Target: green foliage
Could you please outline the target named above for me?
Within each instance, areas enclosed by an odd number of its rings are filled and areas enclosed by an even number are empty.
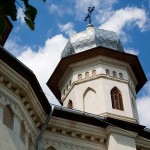
[[[8,16],[12,19],[10,20],[16,21],[17,11],[15,3],[15,0],[0,0],[0,11],[7,16]]]
[[[32,7],[34,6],[28,5],[27,5],[26,9],[24,13],[25,13],[25,19],[24,17],[25,20],[27,25],[33,30],[34,30],[34,22],[37,12],[36,8]]]
[[[5,21],[3,17],[0,16],[0,23],[1,21],[0,28],[0,42],[2,40],[2,36],[4,33],[6,29]]]
[[[0,0],[0,12],[1,12],[5,15],[10,17],[12,21],[16,21],[17,19],[17,12],[16,3],[20,5],[18,1],[14,0]],[[26,23],[31,30],[34,30],[34,23],[35,25],[34,21],[36,17],[37,13],[37,9],[33,6],[29,4],[29,0],[20,0],[23,1],[24,5],[25,6],[21,6],[24,11],[25,16],[24,18]],[[0,24],[4,24],[1,21],[3,20],[0,20]],[[44,2],[46,2],[46,0],[41,0]]]

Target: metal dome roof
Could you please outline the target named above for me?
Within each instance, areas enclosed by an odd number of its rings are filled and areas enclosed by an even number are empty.
[[[71,37],[68,41],[63,51],[62,52],[61,57],[65,57],[71,55],[84,51],[94,48],[99,47],[111,48],[110,49],[124,52],[124,50],[121,43],[120,39],[118,37],[117,33],[114,33],[116,32],[100,29],[98,29],[91,26],[93,25],[89,25],[86,30],[83,31],[79,33],[72,36]]]

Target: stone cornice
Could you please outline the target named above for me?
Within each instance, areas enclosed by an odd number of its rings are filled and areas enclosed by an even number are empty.
[[[129,85],[131,92],[132,90],[132,93],[136,99],[136,94],[134,90],[132,88],[128,80],[117,78],[113,78],[113,76],[109,76],[105,74],[99,74],[94,77],[90,77],[87,79],[85,78],[81,80],[83,81],[74,81],[71,85],[68,90],[65,94],[65,95],[62,96],[61,102],[65,102],[64,101],[74,87],[76,85],[87,82],[98,79],[102,78],[111,80],[124,83],[127,84],[128,84],[128,87]]]
[[[99,144],[105,144],[106,140],[107,137],[104,129],[103,128],[90,125],[82,123],[81,123],[74,121],[63,119],[55,117],[52,117],[52,118],[49,124],[46,134],[52,134],[60,136],[64,136],[68,138],[72,138],[77,140],[81,140],[89,142],[93,142]]]
[[[102,113],[99,115],[106,117],[104,116],[108,117],[120,120],[129,122],[133,123],[138,124],[138,122],[135,118],[131,118],[124,116],[122,117],[121,115],[113,114],[106,112],[107,113]]]
[[[92,143],[90,142],[86,142],[84,141],[85,144],[83,146],[83,140],[79,140],[70,138],[68,136],[68,138],[63,136],[59,136],[59,137],[55,134],[47,135],[49,134],[45,135],[44,136],[42,139],[41,144],[41,148],[46,149],[50,147],[51,146],[52,146],[57,149],[66,149],[66,148],[70,150],[72,149],[81,150],[97,150],[101,149],[102,150],[106,150],[106,146],[101,144]]]
[[[45,118],[45,114],[43,109],[41,106],[28,82],[29,81],[27,81],[14,71],[8,66],[1,61],[0,62],[0,69],[1,67],[0,76],[0,84],[6,89],[7,93],[12,95],[21,102],[24,106],[28,114],[29,114],[37,128],[42,124]]]
[[[137,136],[136,141],[136,143],[137,147],[142,148],[140,149],[144,148],[144,150],[150,150],[150,140],[147,139],[139,136]]]
[[[121,135],[130,137],[135,139],[137,137],[137,133],[136,132],[132,132],[118,127],[108,126],[106,129],[107,134],[110,135],[112,133],[120,134]]]

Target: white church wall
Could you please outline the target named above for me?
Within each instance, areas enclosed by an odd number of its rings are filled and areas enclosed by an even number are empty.
[[[2,93],[0,92],[0,128],[0,149],[5,150],[30,150],[28,149],[29,145],[29,139],[28,141],[29,135],[33,138],[31,143],[30,144],[34,145],[35,143],[35,139],[36,132],[33,131],[37,129],[34,129],[31,127],[32,121],[27,119],[27,114],[24,113],[24,110],[21,110],[21,106],[18,106],[21,104],[14,103],[13,98],[14,97],[9,98]],[[12,129],[6,126],[3,121],[4,119],[4,110],[6,106],[10,106],[13,112],[13,124]],[[23,135],[25,138],[24,142],[21,138],[21,121],[22,119],[25,125],[25,132],[23,132]]]
[[[14,131],[16,135],[18,135],[19,138],[20,136],[20,125],[21,123],[19,118],[15,115],[14,117],[14,121],[13,130]]]
[[[112,133],[109,138],[108,150],[136,150],[135,139],[125,136],[113,133]]]
[[[0,114],[2,117],[0,120],[0,140],[1,138],[0,143],[0,149],[5,150],[21,150],[19,149],[23,150],[27,150],[26,145],[28,143],[24,144],[21,140],[19,135],[20,129],[20,125],[15,117],[14,118],[13,124],[13,128],[11,129],[5,125],[3,124],[3,111],[0,111],[1,114]],[[3,109],[2,107],[1,110]]]
[[[136,133],[125,130],[120,128],[108,127],[107,126],[106,131],[108,135],[107,144],[107,150],[136,150],[136,143],[135,139],[136,137]]]
[[[137,121],[139,124],[139,118],[137,108],[136,101],[136,97],[133,93],[131,89],[129,89],[130,97],[130,101],[132,109],[132,112],[134,117]]]
[[[1,122],[3,118],[3,108],[1,104],[0,106],[0,118]]]
[[[113,80],[111,80],[103,79],[103,88],[104,96],[106,111],[104,114],[104,115],[108,113],[114,114],[113,115],[113,117],[115,117],[126,120],[127,118],[128,122],[131,118],[134,118],[132,110],[131,101],[130,97],[129,88],[127,83],[117,82]],[[117,87],[120,91],[122,95],[123,103],[124,110],[113,109],[112,107],[111,96],[110,92],[112,88],[115,88],[113,87]]]
[[[116,116],[116,118],[121,119],[121,116],[124,116],[124,119],[130,121],[136,122],[135,117],[138,121],[138,117],[136,113],[136,110],[133,110],[132,103],[131,101],[133,96],[135,99],[135,90],[133,82],[133,73],[129,74],[131,71],[127,64],[114,60],[110,60],[107,58],[99,57],[95,60],[93,60],[93,59],[80,62],[77,63],[72,66],[73,68],[68,69],[64,76],[65,76],[65,79],[69,78],[69,81],[72,77],[72,83],[69,90],[65,92],[66,93],[60,92],[63,93],[62,97],[62,101],[64,101],[64,105],[66,108],[69,101],[70,99],[73,103],[73,108],[88,112],[90,113],[110,116],[111,117],[114,113]],[[115,109],[112,108],[111,96],[110,92],[113,87],[117,87],[121,92],[123,99],[124,111]],[[62,82],[60,83],[62,88],[63,89],[67,86]],[[93,76],[91,72],[95,70],[97,76]],[[113,76],[113,72],[115,72],[117,76]],[[106,70],[110,70],[108,75]],[[129,76],[131,76],[130,80],[129,81]],[[69,77],[67,77],[68,73]],[[88,89],[88,93],[86,93],[87,91]],[[85,105],[86,103],[86,107],[85,109]],[[85,102],[90,101],[87,103]]]
[[[0,149],[5,150],[28,150],[28,136],[32,134],[32,138],[36,138],[35,137],[36,133],[36,126],[35,128],[32,120],[31,120],[29,115],[26,111],[25,108],[18,98],[11,90],[6,88],[5,86],[0,83],[0,140]],[[7,127],[4,123],[3,121],[4,119],[4,109],[8,106],[12,109],[13,117],[13,123],[12,128]],[[25,132],[23,136],[25,136],[25,141],[26,142],[22,141],[20,134],[21,134],[21,123],[22,119],[25,125]],[[8,119],[6,118],[5,118],[6,120]],[[36,139],[32,140],[34,141]],[[35,142],[31,143],[34,144],[34,143]]]
[[[73,104],[74,108],[91,113],[99,114],[100,109],[102,112],[104,108],[103,106],[102,108],[103,102],[100,100],[102,100],[103,94],[102,86],[97,86],[97,84],[101,85],[100,82],[101,81],[93,80],[94,81],[85,82],[81,84],[77,84],[68,95],[66,98],[65,102],[64,100],[65,106],[68,106],[66,105],[70,98],[73,102]],[[87,103],[87,101],[92,101],[89,103]],[[95,99],[91,99],[91,95],[93,98]],[[86,107],[85,109],[85,105],[86,103]]]

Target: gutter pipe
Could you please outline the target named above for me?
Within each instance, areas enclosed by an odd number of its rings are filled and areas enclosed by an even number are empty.
[[[38,137],[36,141],[37,149],[38,150],[40,150],[40,142],[46,128],[47,127],[52,115],[55,108],[54,105],[51,105],[51,110],[48,116],[47,117],[46,121],[45,122],[42,127]]]

